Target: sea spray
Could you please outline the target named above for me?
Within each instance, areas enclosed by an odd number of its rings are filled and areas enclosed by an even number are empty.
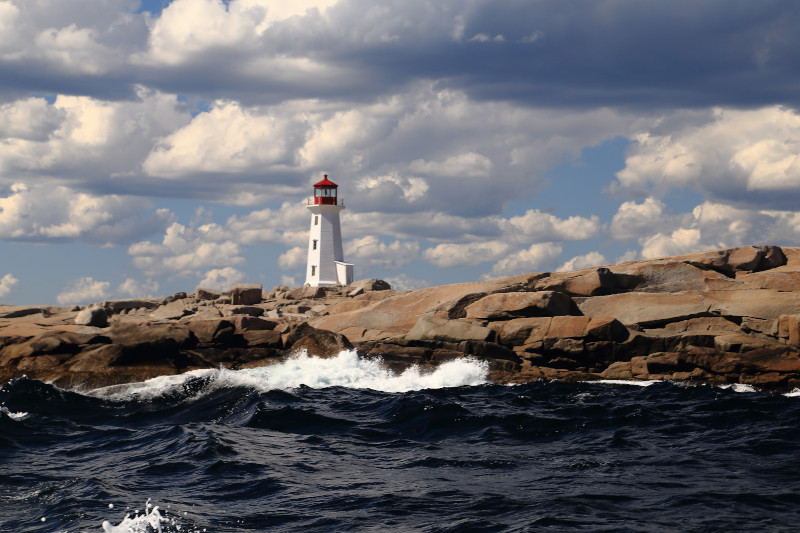
[[[360,358],[355,350],[344,350],[335,357],[325,358],[310,356],[303,351],[277,364],[257,368],[240,370],[197,370],[178,375],[162,376],[142,382],[103,388],[92,391],[92,395],[117,400],[155,398],[181,391],[195,392],[191,396],[196,397],[221,388],[238,387],[247,387],[259,392],[267,392],[273,390],[289,390],[304,386],[317,389],[336,386],[358,389],[370,389],[385,392],[406,392],[416,390],[481,385],[487,383],[488,363],[472,358],[462,358],[443,363],[431,371],[423,372],[416,364],[398,375],[386,368],[380,358]]]

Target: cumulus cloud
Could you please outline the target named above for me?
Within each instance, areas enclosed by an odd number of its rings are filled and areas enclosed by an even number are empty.
[[[0,298],[8,296],[16,285],[18,284],[19,280],[11,274],[9,273],[3,276],[0,280]]]
[[[404,273],[402,273],[395,276],[391,276],[385,277],[385,281],[387,281],[394,290],[416,290],[435,285],[429,281],[412,278]]]
[[[648,197],[643,202],[629,201],[622,204],[612,219],[610,227],[611,235],[616,239],[622,240],[635,238],[652,231],[654,227],[664,227],[664,211],[666,207],[664,203],[652,197]]]
[[[648,191],[662,196],[669,188],[692,188],[704,194],[712,201],[736,202],[745,203],[767,209],[793,209],[800,197],[800,115],[791,108],[777,107],[742,110],[718,108],[702,119],[695,113],[685,115],[680,113],[650,131],[640,134],[626,159],[625,168],[617,173],[616,191]]]
[[[156,138],[184,125],[192,117],[174,95],[167,95],[140,87],[135,101],[112,102],[85,96],[58,95],[51,105],[41,98],[26,98],[0,106],[0,185],[13,183],[23,179],[54,182],[69,186],[80,185],[83,189],[106,193],[111,189],[122,191],[135,191],[149,197],[153,190],[141,185],[135,178],[141,177],[140,165],[152,148]]]
[[[597,235],[601,228],[599,217],[593,215],[589,218],[578,216],[571,216],[566,219],[560,219],[554,215],[536,210],[528,210],[524,215],[498,220],[498,225],[509,238],[515,238],[517,242],[534,240],[539,241],[582,240],[591,238]]]
[[[642,246],[641,256],[645,258],[660,257],[709,249],[756,244],[765,244],[776,243],[784,245],[800,245],[800,214],[795,211],[787,211],[744,209],[716,202],[705,202],[692,209],[690,213],[675,216],[670,224],[660,224],[656,220],[648,231],[643,228],[637,239]]]
[[[307,261],[308,252],[307,248],[301,247],[293,247],[288,250],[279,256],[278,261],[279,266],[283,269],[293,269],[305,265]]]
[[[160,140],[142,165],[145,172],[155,176],[172,178],[200,172],[233,174],[254,171],[270,165],[291,166],[293,155],[289,151],[287,142],[292,135],[290,121],[269,114],[259,115],[251,110],[243,109],[237,102],[214,102],[210,111],[197,115],[191,123]]]
[[[228,233],[221,226],[211,223],[195,228],[175,222],[168,227],[161,243],[153,243],[149,241],[143,241],[130,246],[127,253],[133,257],[132,264],[146,275],[152,277],[164,275],[175,277],[198,277],[201,271],[208,269],[223,268],[244,263],[239,244],[229,239]]]
[[[125,243],[155,231],[162,231],[173,216],[168,210],[163,209],[147,214],[142,209],[150,203],[137,198],[116,195],[98,196],[77,192],[65,186],[37,186],[29,187],[22,183],[11,185],[9,196],[0,197],[0,238],[13,241],[36,242],[81,240],[93,244],[104,245]]]
[[[222,290],[230,288],[233,285],[240,282],[246,278],[244,273],[232,267],[226,267],[219,269],[212,269],[206,272],[204,278],[198,283],[198,287],[216,290]]]
[[[545,270],[549,270],[549,268],[555,262],[562,252],[562,245],[550,242],[533,244],[528,248],[507,255],[495,263],[489,274],[490,277],[502,277]]]
[[[409,263],[418,257],[420,248],[416,241],[402,241],[398,240],[388,243],[381,241],[377,236],[368,235],[361,238],[352,240],[345,243],[344,255],[346,260],[357,264],[361,268],[379,267],[393,269]]]
[[[132,278],[127,278],[116,289],[115,293],[125,295],[132,297],[155,297],[159,289],[159,282],[148,279],[144,283]]]
[[[495,261],[508,253],[511,245],[501,242],[492,241],[488,242],[476,242],[463,244],[449,243],[444,243],[425,250],[422,254],[425,260],[439,267],[445,268],[472,265],[488,261]]]
[[[57,302],[63,305],[68,304],[81,304],[89,302],[96,302],[106,299],[109,295],[109,289],[112,283],[105,281],[96,281],[91,277],[83,277],[76,280],[70,281],[57,296]]]
[[[555,270],[558,272],[568,272],[591,267],[607,264],[606,258],[600,253],[595,251],[574,257],[564,263]]]

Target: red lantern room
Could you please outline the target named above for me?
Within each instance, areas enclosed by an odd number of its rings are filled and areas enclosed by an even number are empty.
[[[323,179],[314,185],[314,205],[337,205],[337,193],[338,185],[329,180],[327,174],[325,174]]]

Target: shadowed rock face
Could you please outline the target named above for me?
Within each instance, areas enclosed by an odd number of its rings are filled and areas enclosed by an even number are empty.
[[[326,358],[355,347],[363,356],[380,356],[389,368],[401,370],[415,363],[424,369],[458,357],[470,356],[488,360],[492,381],[521,382],[539,379],[664,379],[716,383],[749,383],[768,389],[785,390],[800,386],[800,249],[764,246],[726,249],[561,273],[538,273],[497,280],[434,287],[413,291],[394,291],[382,280],[363,280],[346,287],[276,287],[264,293],[259,285],[238,285],[225,292],[200,289],[194,294],[178,293],[167,298],[110,301],[83,310],[42,306],[0,306],[0,382],[23,374],[71,388],[89,388],[144,379],[199,368],[266,366],[300,350]]]

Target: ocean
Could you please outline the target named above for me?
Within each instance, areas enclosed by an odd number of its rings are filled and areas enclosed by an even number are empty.
[[[326,361],[304,355],[272,367],[237,371],[200,371],[79,394],[23,377],[0,387],[0,532],[291,532],[390,531],[455,532],[595,531],[665,532],[714,531],[796,531],[800,522],[800,393],[773,394],[742,387],[687,386],[668,382],[534,383],[513,386],[487,383],[485,363],[467,360],[446,363],[427,376],[412,370],[398,376],[347,351]]]

